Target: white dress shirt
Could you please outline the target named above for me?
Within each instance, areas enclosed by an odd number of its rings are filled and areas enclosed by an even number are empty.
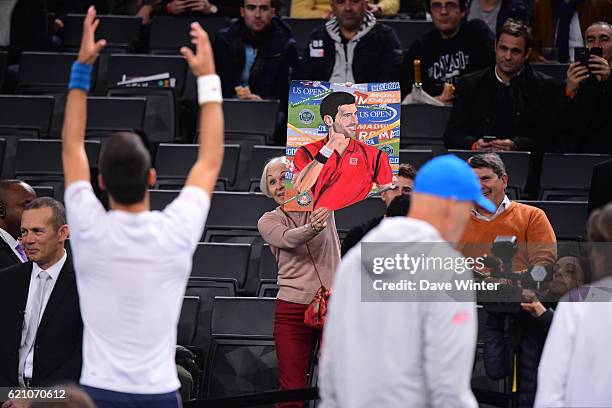
[[[22,258],[18,251],[16,249],[18,242],[15,238],[13,238],[11,234],[1,228],[0,229],[0,238],[2,238],[7,244],[15,254],[20,261],[20,262],[24,263],[25,262]]]
[[[480,213],[474,208],[472,210],[472,215],[476,218],[483,221],[492,221],[500,215],[507,209],[508,209],[511,204],[511,200],[505,195],[503,200],[499,206],[496,210],[496,212],[488,216]]]
[[[31,308],[32,300],[37,295],[38,287],[38,275],[42,270],[37,263],[33,263],[28,293],[28,299],[26,305],[22,335],[22,340],[28,331],[27,323],[32,312]],[[66,250],[60,260],[49,268],[44,270],[51,276],[51,280],[43,297],[38,325],[40,323],[45,309],[61,270],[62,269],[67,258]],[[24,374],[24,378],[32,378],[33,366],[33,361],[34,347],[30,351],[26,359]]]

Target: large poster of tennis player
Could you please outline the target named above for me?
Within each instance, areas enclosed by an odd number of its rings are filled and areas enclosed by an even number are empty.
[[[382,189],[392,188],[396,180],[399,164],[400,118],[400,83],[339,84],[314,81],[292,81],[289,93],[287,141],[286,151],[288,170],[285,177],[286,182],[284,210],[289,211],[310,211],[320,207],[335,210],[351,205]]]

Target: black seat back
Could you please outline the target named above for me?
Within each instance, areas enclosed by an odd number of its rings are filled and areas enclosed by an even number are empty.
[[[448,107],[440,107],[428,105],[401,105],[401,133],[400,144],[402,148],[409,148],[438,147],[444,146],[443,135],[452,109]]]
[[[593,167],[597,164],[610,159],[610,155],[588,154],[562,154],[546,153],[543,158],[540,185],[540,199],[545,200],[587,200],[588,194],[590,187]]]
[[[399,154],[400,164],[409,164],[413,166],[417,169],[421,167],[425,163],[431,159],[432,159],[434,155],[432,150],[416,149],[401,149]]]
[[[142,23],[141,18],[134,16],[112,15],[99,15],[100,23],[96,32],[96,40],[102,39],[106,39],[107,43],[103,52],[109,53],[114,52],[128,52],[133,50],[134,43],[138,40]],[[74,51],[78,50],[80,45],[81,40],[84,15],[76,14],[68,14],[62,20],[64,24],[63,37],[63,46],[65,50]]]
[[[191,18],[171,16],[158,16],[153,19],[151,23],[151,30],[149,44],[150,51],[154,54],[178,54],[181,47],[185,46],[192,47],[190,34],[190,25],[194,20],[199,22],[202,27],[206,30],[212,43],[214,42],[215,35],[217,31],[229,25],[230,21],[224,17],[215,17]]]
[[[579,241],[584,239],[586,235],[587,209],[587,202],[567,201],[520,201],[526,204],[540,208],[545,212],[554,230],[558,240],[564,240]]]
[[[251,249],[251,245],[246,244],[228,243],[200,243],[196,249],[193,258],[193,262],[191,278],[203,278],[213,280],[230,280],[235,281],[238,289],[243,289],[247,278]]]
[[[193,345],[197,332],[199,317],[201,300],[199,296],[184,296],[178,325],[177,336],[177,345],[188,346]]]
[[[259,186],[262,172],[266,162],[273,158],[285,155],[285,147],[275,146],[267,146],[255,145],[252,150],[251,157],[249,164],[249,191],[260,191]]]

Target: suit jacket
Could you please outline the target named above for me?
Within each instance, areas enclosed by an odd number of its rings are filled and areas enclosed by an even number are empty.
[[[67,258],[45,308],[37,332],[34,347],[34,355],[32,379],[32,386],[46,386],[69,380],[79,382],[82,362],[82,336],[83,326],[81,317],[75,276],[71,260]],[[0,387],[18,386],[18,372],[19,350],[33,262],[27,262],[0,271],[0,327],[2,331],[0,338]]]
[[[612,177],[612,160],[608,160],[594,166],[592,176],[588,202],[588,210],[589,214],[595,209],[603,207],[612,201],[612,190],[610,187],[610,180]]]
[[[4,240],[0,238],[0,269],[2,269],[16,265],[20,265],[22,263],[15,253],[10,247]]]

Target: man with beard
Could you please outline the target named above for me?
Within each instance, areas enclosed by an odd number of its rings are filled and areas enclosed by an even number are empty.
[[[328,136],[318,141],[303,146],[298,149],[293,162],[294,168],[294,184],[298,193],[310,192],[316,208],[322,207],[332,210],[339,209],[366,198],[375,182],[381,190],[392,185],[392,173],[387,155],[379,149],[356,140],[357,111],[354,95],[344,92],[334,92],[324,98],[320,106],[320,115],[328,129]]]
[[[286,102],[291,70],[296,70],[298,59],[295,41],[290,28],[277,16],[271,0],[244,0],[240,9],[242,17],[229,26],[220,30],[216,35],[214,43],[215,63],[221,79],[224,98],[236,97],[249,100],[276,99]]]

